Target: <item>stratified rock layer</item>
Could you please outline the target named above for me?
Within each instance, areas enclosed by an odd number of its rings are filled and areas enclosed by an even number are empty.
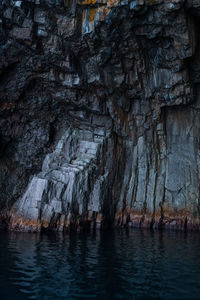
[[[165,228],[200,230],[200,86],[200,35],[199,31],[200,19],[200,2],[196,0],[166,0],[80,1],[38,0],[15,1],[3,0],[0,5],[0,180],[0,205],[3,223],[13,230],[37,231],[50,229],[61,230],[84,227],[130,226],[145,228]]]

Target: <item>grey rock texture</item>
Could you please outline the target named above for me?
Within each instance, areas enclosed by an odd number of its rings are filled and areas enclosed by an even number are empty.
[[[105,227],[113,225],[122,227],[163,228],[200,230],[200,84],[200,2],[196,0],[148,0],[124,1],[110,0],[105,1],[93,0],[29,0],[23,1],[3,0],[0,5],[0,205],[2,222],[13,230],[36,231],[52,229],[61,231],[69,229]]]

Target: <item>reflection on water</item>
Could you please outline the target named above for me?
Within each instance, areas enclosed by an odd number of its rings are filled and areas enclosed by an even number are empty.
[[[200,299],[200,237],[197,233],[185,235],[184,233],[168,232],[164,233],[132,230],[128,232],[123,230],[103,233],[87,234],[58,235],[52,234],[47,235],[14,233],[0,233],[0,299],[38,299],[155,299]]]

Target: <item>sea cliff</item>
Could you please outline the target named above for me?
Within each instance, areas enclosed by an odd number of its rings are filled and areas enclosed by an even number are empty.
[[[25,231],[56,230],[60,231],[81,228],[105,228],[110,226],[190,230],[200,230],[200,27],[200,2],[196,0],[138,0],[134,1],[100,0],[29,0],[23,1],[3,0],[0,4],[0,202],[2,224],[12,230]]]

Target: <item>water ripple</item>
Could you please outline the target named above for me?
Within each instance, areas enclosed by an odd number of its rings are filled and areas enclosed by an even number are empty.
[[[32,234],[0,233],[0,240],[0,299],[4,300],[9,299],[29,299],[46,300],[57,299],[101,299],[105,300],[120,299],[191,299],[200,299],[200,236],[196,234],[186,235],[182,233],[169,232],[163,233],[155,232],[155,233],[130,230],[132,231],[115,231],[106,233],[61,235],[52,234],[46,235]]]

